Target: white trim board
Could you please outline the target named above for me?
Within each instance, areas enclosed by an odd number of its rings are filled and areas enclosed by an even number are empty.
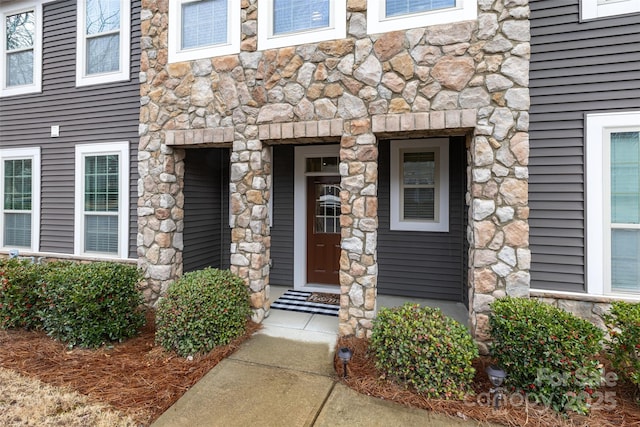
[[[306,246],[307,242],[306,236],[307,232],[306,215],[306,177],[311,175],[328,176],[334,176],[337,174],[327,173],[319,173],[309,174],[305,173],[306,159],[312,157],[325,156],[323,157],[334,156],[339,157],[339,145],[315,145],[311,146],[295,146],[294,165],[294,270],[293,279],[294,289],[314,292],[337,293],[341,292],[339,286],[316,284],[309,284],[306,279],[307,271],[307,250]]]

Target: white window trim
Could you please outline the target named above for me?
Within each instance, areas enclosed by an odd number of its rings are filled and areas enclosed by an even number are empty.
[[[597,295],[625,295],[624,292],[611,292],[610,254],[610,205],[609,190],[610,179],[608,172],[610,167],[609,146],[609,141],[606,136],[611,129],[619,129],[632,127],[636,128],[640,122],[640,111],[625,112],[586,114],[585,118],[586,138],[585,174],[586,186],[586,247],[587,293]]]
[[[233,54],[240,52],[241,32],[241,2],[236,0],[228,0],[228,8],[227,43],[210,46],[181,50],[181,39],[182,5],[196,0],[176,0],[169,2],[169,27],[168,38],[169,62],[173,63]]]
[[[27,248],[20,247],[16,249],[26,249],[32,252],[37,252],[39,249],[40,225],[40,196],[41,164],[40,147],[32,147],[28,148],[0,149],[0,195],[4,192],[4,160],[32,159],[32,198],[31,221],[31,247]],[[4,247],[4,204],[0,200],[0,247],[4,250],[15,249],[11,247]]]
[[[129,172],[130,143],[126,141],[105,143],[76,145],[75,150],[75,204],[74,227],[74,254],[99,258],[110,258],[127,259],[129,243]],[[119,218],[119,231],[118,254],[88,252],[84,252],[84,192],[85,156],[102,155],[108,155],[115,154],[119,155],[119,165],[120,179],[118,220]]]
[[[430,139],[394,140],[390,142],[390,229],[404,231],[443,232],[449,232],[449,140],[445,138],[432,138]],[[400,198],[401,190],[401,151],[409,149],[415,151],[427,150],[434,147],[436,153],[437,177],[436,190],[437,219],[433,221],[402,220],[402,202]]]
[[[311,29],[307,31],[303,31],[281,35],[273,35],[273,0],[262,0],[258,2],[258,49],[263,50],[330,40],[338,39],[342,39],[346,37],[346,0],[338,0],[330,1],[330,20],[329,27]],[[263,25],[259,25],[262,21]]]
[[[77,51],[76,64],[76,87],[85,86],[130,80],[130,41],[131,37],[130,12],[130,1],[126,0],[120,0],[120,56],[119,61],[120,67],[118,71],[88,75],[86,73],[86,38],[85,34],[86,22],[86,0],[77,0],[77,24],[76,47]]]
[[[640,12],[640,0],[581,0],[581,20],[587,20],[601,18],[611,16],[627,14]]]
[[[11,4],[6,8],[0,8],[0,42],[0,83],[0,97],[4,97],[34,93],[40,93],[42,90],[42,42],[43,34],[42,5],[42,1],[32,2],[20,2]],[[34,11],[35,21],[35,39],[33,49],[33,56],[34,60],[33,69],[33,83],[26,85],[7,87],[6,82],[6,23],[7,16],[28,11]]]
[[[434,25],[444,24],[477,19],[477,0],[457,0],[457,6],[454,8],[450,8],[412,14],[389,17],[385,16],[386,0],[367,0],[367,34],[374,34],[423,27]]]

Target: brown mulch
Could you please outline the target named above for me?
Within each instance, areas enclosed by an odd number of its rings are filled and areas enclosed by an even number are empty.
[[[474,364],[476,375],[473,385],[474,395],[470,395],[463,401],[428,399],[412,392],[386,379],[377,371],[371,358],[367,356],[368,340],[346,337],[339,340],[338,347],[348,347],[354,352],[347,369],[348,378],[343,378],[343,364],[336,356],[335,367],[344,384],[361,393],[413,407],[449,414],[453,417],[514,426],[546,427],[551,426],[597,426],[602,427],[625,426],[640,426],[640,407],[635,403],[634,387],[618,382],[617,386],[601,388],[600,392],[606,392],[615,397],[615,404],[592,410],[588,416],[573,414],[563,417],[539,405],[534,405],[517,395],[508,393],[505,399],[507,404],[496,410],[486,402],[486,393],[491,387],[484,369],[490,364],[490,359],[486,357],[477,358]]]
[[[64,344],[54,341],[41,332],[15,331],[0,331],[0,366],[53,385],[70,387],[98,402],[106,403],[135,418],[140,424],[148,425],[158,417],[214,366],[237,349],[239,345],[261,326],[248,322],[247,333],[227,346],[215,349],[206,355],[189,360],[163,350],[154,344],[154,312],[147,313],[147,324],[138,336],[120,344],[95,350],[76,349],[70,350]],[[339,339],[338,347],[350,347],[355,352],[348,368],[348,377],[344,380],[342,363],[336,358],[336,372],[346,385],[361,393],[410,406],[447,414],[458,418],[516,426],[546,427],[551,426],[640,426],[640,408],[635,401],[634,388],[620,382],[615,386],[598,390],[615,395],[614,407],[594,409],[589,416],[570,415],[564,418],[547,409],[532,404],[514,394],[506,396],[506,405],[496,411],[485,399],[490,386],[484,370],[491,360],[481,357],[475,361],[476,375],[473,385],[474,395],[469,395],[465,401],[426,399],[382,377],[367,354],[367,341],[351,337]]]
[[[109,404],[125,413],[135,417],[141,423],[147,425],[157,418],[212,368],[238,348],[238,346],[261,326],[249,321],[246,333],[228,345],[217,348],[205,355],[197,356],[190,360],[165,351],[154,344],[155,324],[153,311],[148,311],[146,325],[138,336],[121,343],[95,350],[77,349],[70,350],[67,346],[50,338],[43,333],[18,330],[0,331],[0,366],[56,386],[68,386],[97,401]]]

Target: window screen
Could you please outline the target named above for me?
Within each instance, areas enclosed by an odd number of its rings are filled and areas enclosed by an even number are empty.
[[[274,35],[283,34],[319,28],[329,27],[330,23],[330,7],[329,0],[274,0],[273,21],[273,31]]]
[[[31,221],[32,199],[32,159],[4,160],[4,198],[3,202],[4,216],[4,237],[3,246],[8,247],[12,246],[19,247],[31,247]]]
[[[611,267],[612,291],[640,291],[640,132],[611,132],[610,139],[611,223]]]
[[[189,49],[220,44],[227,43],[228,26],[228,0],[201,0],[182,4],[181,41],[181,49]]]
[[[85,252],[118,253],[119,176],[119,155],[113,155],[85,156],[85,178],[84,199],[85,221],[84,227]]]
[[[35,26],[35,12],[29,11],[13,15],[7,16],[5,21],[6,41],[6,87],[33,84],[34,64]]]
[[[440,9],[456,7],[456,0],[386,0],[385,13],[387,17],[403,15],[414,13],[425,12]]]
[[[403,219],[426,220],[434,220],[436,209],[436,169],[435,152],[430,151],[428,152],[404,152],[402,156],[403,161],[402,165],[403,213]]]

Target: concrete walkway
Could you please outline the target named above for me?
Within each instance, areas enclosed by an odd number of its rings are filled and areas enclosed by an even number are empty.
[[[185,394],[154,423],[153,427],[246,426],[389,426],[469,426],[477,424],[404,406],[359,394],[338,382],[333,367],[334,335],[306,333],[312,340],[302,341],[298,332],[293,334],[294,339],[283,338],[283,328],[267,324],[263,330],[244,343],[239,350],[216,366]]]

